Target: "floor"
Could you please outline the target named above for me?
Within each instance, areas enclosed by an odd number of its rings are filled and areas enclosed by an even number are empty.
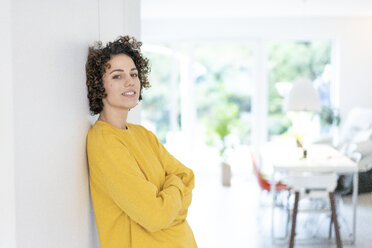
[[[233,170],[232,186],[228,187],[223,187],[220,181],[220,166],[205,166],[203,169],[193,168],[196,179],[196,185],[193,194],[193,202],[189,209],[188,221],[194,233],[197,243],[200,248],[222,248],[231,247],[235,248],[244,247],[261,248],[275,247],[279,248],[288,246],[287,244],[277,245],[273,245],[270,238],[271,218],[271,209],[270,196],[260,191],[253,175],[249,170]],[[372,236],[370,232],[370,223],[372,223],[372,199],[371,194],[363,194],[358,196],[357,229],[356,243],[352,246],[348,245],[344,245],[344,247],[354,247],[363,248],[372,247]],[[325,215],[319,215],[315,218],[306,213],[299,217],[298,231],[298,237],[306,236],[309,231],[316,236],[328,236],[329,218]],[[347,237],[346,223],[351,215],[351,197],[344,197],[341,202],[340,209],[342,212],[341,228],[342,238]],[[298,243],[294,247],[336,247],[335,243],[317,244],[308,245]],[[276,222],[279,227],[285,225],[285,215],[279,213]],[[315,225],[320,228],[314,229]]]

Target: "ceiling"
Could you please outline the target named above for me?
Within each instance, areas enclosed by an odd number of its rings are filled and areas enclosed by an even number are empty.
[[[372,16],[372,0],[228,0],[174,0],[141,0],[141,15],[142,19],[193,19],[216,18],[239,18],[262,17],[290,17],[323,16],[327,17],[332,16]]]

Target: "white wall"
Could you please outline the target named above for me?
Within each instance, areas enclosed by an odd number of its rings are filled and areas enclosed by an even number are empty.
[[[355,106],[372,107],[372,100],[369,99],[372,94],[372,87],[369,86],[372,82],[372,44],[372,17],[315,17],[269,18],[224,19],[170,19],[142,19],[142,37],[145,42],[154,41],[162,41],[183,40],[196,41],[200,40],[211,41],[232,41],[257,40],[282,39],[333,39],[337,44],[337,55],[339,59],[338,67],[339,93],[340,110],[343,117],[350,111],[350,109]]]
[[[13,74],[15,153],[16,229],[17,247],[96,247],[96,233],[93,223],[93,213],[90,205],[88,175],[85,147],[85,138],[89,125],[87,120],[88,110],[85,81],[85,63],[88,45],[98,38],[98,5],[87,0],[73,1],[25,1],[12,1],[12,28]]]
[[[120,13],[121,17],[128,16],[124,11],[131,11],[130,16],[139,17],[139,3],[137,9],[126,9],[125,5],[132,2],[119,0],[103,1],[75,0],[55,1],[37,0],[33,1],[19,0],[3,0],[0,7],[1,27],[1,67],[0,148],[1,152],[0,183],[1,193],[0,247],[13,248],[48,248],[52,247],[85,248],[99,247],[94,217],[89,194],[88,169],[86,155],[86,135],[90,126],[87,93],[85,82],[85,64],[89,45],[99,38],[100,34],[116,37],[123,34],[129,26],[133,33],[139,24],[122,23],[131,19],[117,18],[105,19],[109,12]],[[117,3],[122,3],[119,9]]]
[[[16,246],[15,227],[15,211],[14,164],[14,141],[13,118],[13,102],[12,71],[11,40],[10,33],[11,29],[10,0],[4,0],[1,2],[0,15],[0,31],[1,35],[0,40],[0,96],[0,176],[0,247],[7,247],[12,248]]]

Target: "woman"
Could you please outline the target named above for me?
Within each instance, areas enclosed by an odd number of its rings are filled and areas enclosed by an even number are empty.
[[[141,42],[136,41],[133,37],[123,36],[103,47],[100,42],[90,48],[86,68],[89,104],[92,114],[99,114],[99,118],[87,134],[87,150],[89,166],[90,186],[93,205],[101,248],[117,248],[130,247],[134,248],[179,247],[192,248],[197,246],[191,229],[186,220],[188,208],[191,203],[192,190],[194,186],[194,173],[182,164],[171,155],[167,151],[152,133],[141,126],[127,123],[127,116],[130,109],[134,108],[142,97],[142,89],[150,86],[147,76],[150,70],[148,60],[143,57],[140,51]]]

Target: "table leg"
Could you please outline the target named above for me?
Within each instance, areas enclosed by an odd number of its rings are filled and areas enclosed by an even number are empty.
[[[272,243],[273,245],[275,240],[274,221],[275,203],[275,198],[276,190],[275,183],[276,185],[275,178],[275,169],[273,169],[272,176],[270,184],[270,191],[272,199],[272,204],[271,221],[271,235]]]
[[[353,176],[353,191],[352,196],[353,214],[353,227],[352,240],[352,244],[356,243],[355,242],[356,236],[356,211],[357,205],[358,187],[358,172],[355,172]]]
[[[290,238],[289,248],[293,248],[294,247],[294,243],[296,228],[296,223],[298,207],[299,199],[299,191],[295,191],[295,199],[293,211],[292,218],[292,224]]]
[[[334,192],[329,192],[329,197],[331,205],[331,209],[332,219],[334,224],[335,234],[336,238],[337,248],[342,248],[342,244],[340,235],[338,221],[337,217],[337,213],[336,209],[335,202]]]

